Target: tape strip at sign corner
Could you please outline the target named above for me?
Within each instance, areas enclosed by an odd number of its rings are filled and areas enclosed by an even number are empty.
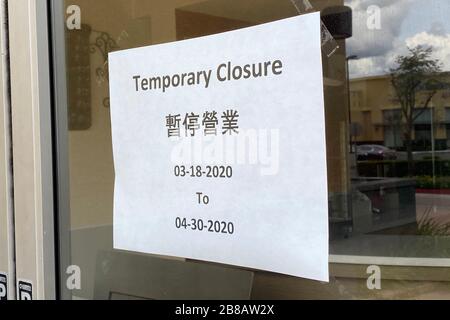
[[[321,23],[321,43],[323,51],[329,59],[339,48],[338,44],[322,20]],[[299,14],[311,13],[315,11],[314,7],[312,5],[309,0],[290,0],[293,5]]]

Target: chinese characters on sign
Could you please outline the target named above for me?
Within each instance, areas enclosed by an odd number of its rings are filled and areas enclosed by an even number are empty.
[[[219,131],[223,135],[231,135],[239,133],[239,127],[238,123],[239,117],[239,112],[231,109],[223,112],[221,116],[221,126],[219,127],[218,111],[205,111],[201,120],[200,115],[193,112],[187,113],[182,117],[181,114],[174,115],[170,114],[166,117],[166,125],[169,138],[174,137],[181,137],[183,135],[187,137],[194,137],[197,131],[202,131],[203,136],[217,136]]]

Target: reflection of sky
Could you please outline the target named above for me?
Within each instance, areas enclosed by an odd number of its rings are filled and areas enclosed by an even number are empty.
[[[385,74],[389,72],[389,68],[394,66],[395,57],[401,54],[405,54],[407,46],[425,45],[433,47],[434,57],[442,62],[444,71],[450,70],[450,0],[345,0],[345,4],[353,8],[354,36],[346,42],[348,46],[347,55],[358,55],[359,59],[350,62],[351,78]],[[371,4],[379,7],[381,11],[381,29],[370,30],[367,26],[368,15],[367,9]]]
[[[423,31],[428,31],[432,29],[433,25],[440,25],[446,32],[450,32],[450,21],[449,17],[450,9],[450,0],[415,0],[412,5],[409,13],[403,22],[401,37],[404,38],[412,36]]]

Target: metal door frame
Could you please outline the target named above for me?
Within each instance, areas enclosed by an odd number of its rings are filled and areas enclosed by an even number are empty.
[[[49,41],[48,4],[46,0],[8,0],[10,58],[12,127],[14,184],[14,200],[15,242],[17,298],[52,299],[57,298],[55,250],[53,177],[52,114],[51,75]],[[21,295],[20,282],[32,284],[32,296]]]
[[[4,289],[7,292],[6,299],[11,300],[15,299],[15,266],[14,261],[15,257],[14,238],[13,195],[12,149],[11,130],[11,110],[10,99],[9,76],[8,32],[7,23],[7,0],[0,0],[0,51],[1,55],[0,62],[0,274],[6,278],[6,285]]]

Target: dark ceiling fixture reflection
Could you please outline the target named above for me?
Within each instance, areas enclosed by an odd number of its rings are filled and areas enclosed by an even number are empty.
[[[97,52],[100,53],[103,60],[102,66],[96,68],[96,75],[99,83],[105,82],[109,82],[108,59],[108,53],[116,50],[121,49],[109,33],[102,31],[94,31],[92,32],[98,36],[95,39],[94,43],[90,44],[90,51],[93,55]],[[110,100],[109,96],[103,99],[103,105],[109,109],[110,104]]]
[[[323,22],[326,26],[334,38],[338,40],[343,39],[347,39],[352,37],[353,26],[352,25],[352,9],[347,6],[334,6],[323,9],[321,13],[321,17]]]

